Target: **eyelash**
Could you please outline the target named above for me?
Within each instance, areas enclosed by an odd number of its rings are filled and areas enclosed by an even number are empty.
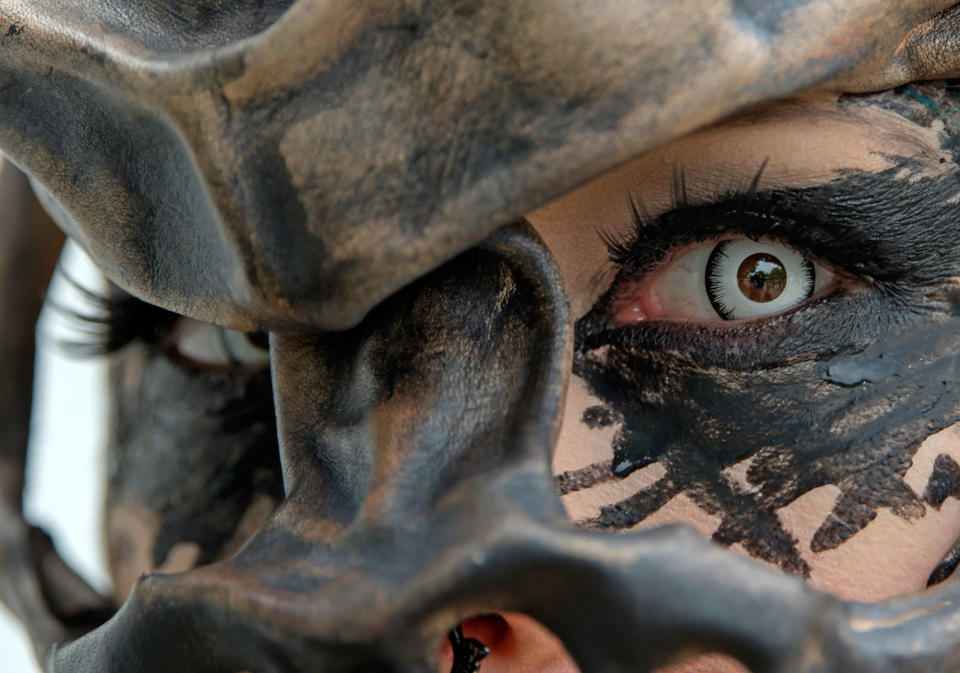
[[[135,341],[154,347],[185,370],[224,371],[258,369],[248,361],[235,360],[228,344],[223,344],[223,354],[229,361],[216,357],[211,361],[199,359],[186,350],[177,334],[189,323],[214,332],[222,341],[226,339],[228,331],[192,321],[174,313],[142,301],[109,284],[105,291],[91,290],[58,267],[58,272],[73,288],[86,304],[87,308],[72,308],[49,302],[52,307],[68,320],[71,334],[56,341],[58,348],[67,355],[80,358],[102,357],[118,352]],[[266,335],[260,333],[248,334],[234,332],[230,335],[243,336],[255,343]],[[266,344],[256,346],[265,350]]]
[[[776,191],[760,192],[752,189],[742,192],[730,192],[714,203],[692,206],[688,203],[682,174],[674,191],[674,208],[657,218],[650,218],[639,199],[630,198],[632,225],[625,235],[601,232],[601,237],[607,247],[610,260],[616,268],[638,279],[645,276],[666,262],[671,252],[679,247],[735,235],[741,235],[753,240],[764,238],[775,240],[846,271],[849,275],[871,283],[885,284],[882,269],[867,269],[863,263],[863,250],[859,240],[843,241],[830,237],[829,243],[823,239],[824,225],[801,214],[785,212],[780,193]]]
[[[51,303],[52,308],[67,319],[71,325],[72,336],[58,338],[56,346],[67,355],[80,358],[102,357],[119,351],[134,341],[157,345],[168,335],[179,316],[173,313],[139,300],[111,285],[104,291],[91,290],[58,267],[57,273],[70,284],[88,306],[88,310]]]
[[[651,219],[638,201],[631,199],[632,226],[625,236],[601,233],[616,275],[612,285],[585,317],[579,320],[574,333],[578,351],[608,346],[666,352],[695,366],[716,366],[736,370],[770,367],[799,359],[807,359],[831,353],[872,337],[880,328],[906,320],[903,297],[896,283],[896,270],[870,263],[858,236],[837,236],[825,222],[784,209],[790,200],[778,191],[757,192],[756,180],[746,192],[731,192],[713,204],[689,206],[682,174],[675,181],[673,210]],[[859,292],[838,287],[824,296],[812,298],[779,315],[724,324],[659,321],[626,326],[612,326],[610,311],[625,283],[641,280],[673,259],[671,253],[681,247],[733,235],[777,240],[825,263],[843,277],[860,285]]]

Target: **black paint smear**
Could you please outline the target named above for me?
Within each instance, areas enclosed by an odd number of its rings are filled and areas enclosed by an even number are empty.
[[[621,275],[606,296],[576,325],[574,372],[623,423],[614,438],[612,472],[621,477],[657,461],[667,470],[661,481],[607,508],[586,526],[627,529],[658,510],[679,492],[722,520],[713,538],[724,545],[740,544],[753,555],[804,577],[810,573],[794,539],[784,528],[776,512],[817,487],[834,484],[841,491],[832,511],[811,539],[814,552],[836,548],[868,525],[882,508],[906,519],[924,516],[925,506],[903,479],[922,440],[960,419],[957,355],[960,351],[960,321],[952,311],[958,304],[947,281],[960,273],[960,206],[950,201],[956,190],[955,175],[902,181],[893,177],[901,167],[877,174],[852,174],[826,186],[734,197],[732,203],[687,208],[645,223],[627,248],[620,244]],[[741,233],[803,240],[827,262],[861,277],[860,289],[838,292],[779,317],[719,330],[700,325],[651,322],[629,327],[610,326],[610,310],[623,283],[630,283],[636,269],[656,262],[652,251],[674,248],[672,236],[690,239],[690,227],[676,229],[678,221],[693,226],[701,239],[729,231],[724,227],[735,221]],[[743,461],[749,461],[744,485],[724,472]],[[580,489],[603,471],[581,473]]]
[[[629,528],[657,511],[680,491],[674,482],[667,478],[663,478],[651,485],[626,499],[614,504],[603,507],[599,516],[581,524],[585,527],[608,528]]]
[[[939,454],[936,460],[924,494],[924,500],[935,508],[939,510],[948,497],[960,497],[960,466],[948,454]]]
[[[613,480],[617,476],[613,473],[610,462],[594,463],[594,464],[575,470],[563,472],[554,478],[561,495],[589,488],[600,483]]]
[[[583,413],[581,421],[592,429],[609,426],[614,422],[613,412],[606,407],[599,405],[588,407]]]
[[[939,510],[948,497],[960,498],[960,465],[950,456],[946,454],[940,454],[935,461],[933,469],[924,493],[924,501]],[[944,581],[952,575],[960,565],[960,539],[958,539],[945,554],[929,576],[927,586],[932,586]]]
[[[928,587],[942,582],[951,577],[958,567],[960,567],[960,539],[958,539],[944,555],[943,557],[931,573],[927,582]]]

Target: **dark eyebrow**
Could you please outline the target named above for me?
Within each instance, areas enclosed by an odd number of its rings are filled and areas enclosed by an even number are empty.
[[[676,208],[652,219],[645,215],[642,206],[634,202],[632,230],[622,239],[605,235],[612,262],[637,278],[657,267],[673,247],[735,233],[751,237],[768,237],[784,241],[892,292],[912,295],[960,274],[960,168],[935,176],[923,175],[914,159],[900,157],[893,167],[876,173],[850,171],[828,183],[812,187],[733,191],[710,204],[686,205],[682,185],[675,192]]]

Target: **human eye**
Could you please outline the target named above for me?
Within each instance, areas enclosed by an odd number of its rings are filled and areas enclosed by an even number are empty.
[[[255,371],[269,367],[269,350],[266,334],[259,332],[243,332],[205,323],[175,314],[142,301],[109,284],[105,290],[93,290],[62,271],[61,276],[73,288],[75,301],[71,308],[53,305],[69,322],[59,341],[60,347],[68,354],[79,356],[101,356],[116,353],[133,344],[145,346],[153,355],[166,359],[187,370],[228,372]]]
[[[821,186],[726,192],[713,200],[692,205],[679,198],[674,207],[652,218],[633,200],[632,221],[617,235],[603,234],[613,277],[608,289],[576,325],[577,348],[581,353],[611,346],[667,352],[698,366],[719,366],[734,370],[754,370],[800,359],[816,358],[867,343],[889,328],[914,319],[933,305],[917,294],[931,287],[929,275],[938,264],[930,259],[919,231],[932,231],[921,223],[904,228],[899,209],[889,210],[891,203],[885,196],[872,203],[856,193],[865,187],[879,195],[887,194],[895,180],[892,169],[884,174],[839,178]],[[922,245],[910,253],[910,237]]]
[[[773,240],[729,237],[687,247],[671,255],[671,259],[656,272],[642,279],[624,278],[620,281],[615,302],[611,307],[612,323],[628,325],[651,320],[737,321],[769,317],[791,309],[814,297],[830,291],[839,283],[838,273],[788,244]]]
[[[711,184],[662,177],[664,161],[649,160],[624,168],[624,174],[542,210],[531,220],[552,250],[567,284],[575,318],[572,386],[554,461],[558,489],[571,517],[579,526],[614,531],[680,520],[693,523],[721,545],[741,545],[750,555],[816,581],[821,554],[832,554],[882,513],[909,520],[925,515],[924,486],[910,487],[903,481],[922,440],[957,421],[954,391],[960,255],[955,172],[920,169],[911,157],[886,154],[887,168],[840,170],[823,179],[808,180],[792,163],[773,180],[740,187],[730,181],[749,182],[759,163],[738,162],[739,174],[727,168],[728,156],[718,152],[716,162],[696,174],[715,178]],[[597,249],[590,251],[582,222],[591,222]]]

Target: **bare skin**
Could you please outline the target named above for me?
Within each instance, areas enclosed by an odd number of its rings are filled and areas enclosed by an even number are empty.
[[[641,202],[652,219],[676,206],[676,168],[682,167],[689,203],[711,203],[730,191],[746,189],[764,163],[758,190],[820,186],[850,171],[876,173],[897,167],[895,156],[913,158],[915,175],[934,175],[957,168],[945,145],[943,124],[922,125],[878,105],[843,106],[834,95],[813,95],[768,107],[698,133],[646,155],[529,214],[528,218],[553,252],[564,277],[575,319],[584,316],[608,289],[614,276],[605,243],[597,232],[619,235],[631,226],[630,199]],[[774,512],[797,544],[800,555],[809,568],[808,581],[817,588],[851,600],[874,601],[923,589],[931,572],[960,533],[960,501],[949,497],[940,507],[926,506],[919,516],[903,517],[882,508],[867,526],[835,548],[815,551],[810,544],[815,532],[829,516],[840,491],[830,483],[811,490]],[[566,412],[554,458],[554,472],[558,475],[613,459],[612,441],[619,424],[589,427],[583,412],[603,403],[582,379],[574,375],[568,394]],[[522,637],[525,648],[495,648],[482,670],[489,672],[530,670],[573,671],[577,669],[557,641],[526,619],[508,614],[506,643]],[[665,472],[662,464],[655,462],[620,479],[613,479],[564,495],[563,502],[573,522],[588,522],[604,508],[654,484]],[[960,426],[954,425],[929,436],[916,451],[903,479],[919,500],[923,498],[938,455],[960,461]],[[710,537],[722,520],[681,493],[634,526],[639,529],[681,522]],[[730,658],[705,656],[671,668],[670,673],[742,673],[745,669]],[[726,471],[728,480],[748,490],[747,461]],[[657,320],[692,320],[672,317],[668,308]],[[749,554],[741,545],[732,545],[732,552]],[[485,634],[481,623],[476,635]]]
[[[832,100],[813,98],[807,101],[785,104],[697,134],[629,164],[622,169],[533,213],[530,218],[553,250],[568,284],[575,316],[583,315],[610,281],[599,274],[606,268],[606,248],[594,230],[615,230],[627,204],[624,194],[640,189],[640,197],[653,217],[671,207],[672,166],[683,166],[692,200],[711,198],[734,185],[748,183],[764,159],[770,158],[761,178],[760,188],[805,186],[827,182],[844,168],[877,171],[891,167],[887,155],[907,155],[920,158],[935,172],[944,154],[936,133],[879,108],[837,114]],[[885,512],[865,531],[840,548],[819,555],[804,549],[814,569],[810,579],[815,586],[849,599],[876,600],[923,588],[930,571],[960,532],[960,502],[930,513],[921,519],[905,522]],[[613,428],[592,431],[580,421],[585,409],[597,403],[576,376],[568,396],[567,413],[553,462],[556,474],[603,459]],[[657,476],[656,464],[625,479],[564,496],[564,502],[573,521],[584,519],[601,505],[611,503]],[[797,538],[808,541],[837,495],[826,485],[793,503],[782,512]],[[960,459],[960,433],[953,427],[929,438],[920,450],[906,479],[921,493],[932,468],[932,459],[942,451]],[[710,535],[717,521],[691,503],[680,498],[641,523],[642,528],[680,521]],[[600,202],[594,225],[584,227],[578,214]],[[882,542],[905,535],[915,541],[892,549]],[[868,558],[872,560],[872,573],[855,572]]]

